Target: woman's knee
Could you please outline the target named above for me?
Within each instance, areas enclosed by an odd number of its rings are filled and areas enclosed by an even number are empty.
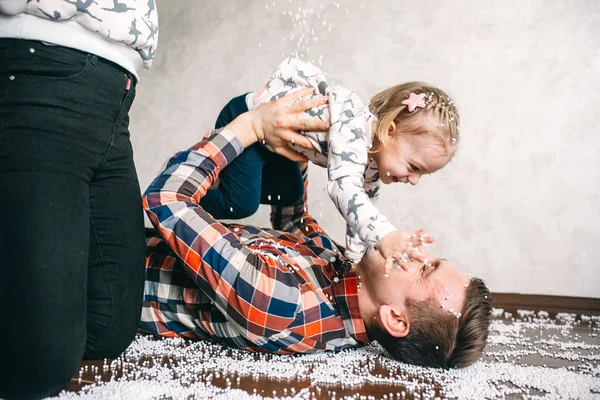
[[[98,314],[97,316],[92,315],[88,316],[88,337],[84,359],[114,359],[121,355],[132,342],[134,339],[138,329],[141,312],[142,295],[140,294],[139,303],[134,304],[130,304],[128,309],[121,308],[115,313]]]
[[[9,400],[14,399],[40,399],[51,396],[55,394],[65,387],[75,374],[80,364],[80,361],[76,365],[56,368],[49,368],[37,372],[33,371],[29,365],[24,368],[16,368],[13,366],[9,367],[21,375],[10,378],[5,375],[0,381],[0,398]]]
[[[0,348],[2,355],[8,357],[4,360],[12,360],[9,367],[0,374],[0,398],[13,399],[38,399],[53,395],[65,387],[76,373],[81,364],[85,339],[85,335],[78,341],[65,335],[60,342],[41,344],[37,340],[19,343],[4,343]]]
[[[131,333],[131,332],[122,332],[117,335],[112,335],[96,345],[87,348],[83,358],[86,360],[109,359],[114,359],[120,356],[134,340],[135,336],[135,332]]]

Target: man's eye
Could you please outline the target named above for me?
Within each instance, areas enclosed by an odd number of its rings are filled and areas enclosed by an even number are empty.
[[[419,168],[413,164],[409,164],[410,167],[413,172],[415,172],[419,171]]]

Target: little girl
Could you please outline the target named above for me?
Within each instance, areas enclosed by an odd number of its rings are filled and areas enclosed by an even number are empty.
[[[328,95],[330,103],[307,111],[303,117],[330,121],[331,126],[328,132],[303,132],[315,148],[308,150],[292,143],[291,147],[317,165],[328,169],[328,193],[347,223],[346,256],[354,261],[359,261],[367,247],[375,248],[386,260],[386,269],[395,261],[400,262],[414,256],[413,246],[434,240],[422,232],[399,232],[375,206],[381,183],[385,184],[401,182],[416,185],[423,174],[430,174],[444,167],[455,153],[459,136],[459,117],[453,101],[441,90],[420,82],[410,82],[386,89],[373,97],[369,105],[365,105],[356,94],[345,88],[329,86],[323,72],[317,67],[294,58],[287,58],[277,69],[272,77],[260,91],[240,96],[230,101],[220,114],[215,127],[222,127],[238,115],[265,102],[275,100],[290,92],[309,87],[316,89],[314,95]],[[297,164],[268,150],[264,145],[258,143],[246,151],[219,174],[219,187],[210,191],[201,201],[201,206],[216,218],[236,219],[252,215],[261,203],[266,204],[293,205],[304,195],[302,177]]]

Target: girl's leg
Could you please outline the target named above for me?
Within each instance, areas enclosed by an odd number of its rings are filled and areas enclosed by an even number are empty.
[[[219,174],[219,187],[215,189],[209,189],[200,202],[201,206],[216,219],[239,219],[253,215],[257,210],[260,204],[261,188],[261,172],[264,163],[259,143],[248,148]],[[245,94],[233,99],[224,107],[218,117],[215,127],[219,128],[223,127],[240,115],[248,110],[245,100]]]
[[[222,128],[228,124],[240,115],[245,112],[249,111],[246,102],[247,93],[236,97],[230,100],[224,107],[221,111],[217,118],[215,125],[215,129]]]
[[[241,219],[252,215],[257,211],[260,204],[261,188],[261,172],[264,162],[255,144],[247,149],[223,170],[219,175],[219,184],[218,188],[208,190],[205,196],[201,198],[200,205],[216,219]]]

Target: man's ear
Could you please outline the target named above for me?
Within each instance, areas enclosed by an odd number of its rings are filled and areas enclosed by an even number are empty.
[[[408,335],[410,327],[410,322],[407,315],[388,305],[382,305],[379,309],[379,316],[381,323],[383,327],[391,336],[396,337],[404,337]]]

